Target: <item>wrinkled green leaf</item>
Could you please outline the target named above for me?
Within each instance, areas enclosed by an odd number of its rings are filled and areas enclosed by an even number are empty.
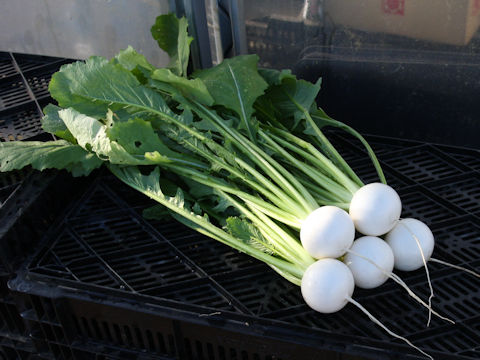
[[[229,217],[226,221],[226,228],[229,233],[242,241],[252,247],[260,250],[265,253],[272,254],[274,253],[273,247],[263,236],[257,228],[246,220],[238,217]]]
[[[255,139],[255,125],[251,118],[254,111],[253,105],[257,98],[263,94],[268,85],[262,77],[258,74],[257,67],[258,57],[255,55],[244,55],[229,59],[226,59],[220,64],[212,68],[200,71],[194,74],[195,77],[203,80],[208,90],[214,99],[214,104],[222,106],[235,112],[240,117],[240,128],[245,129],[252,140]]]
[[[48,104],[43,110],[45,115],[41,120],[43,130],[58,137],[66,140],[74,144],[76,143],[76,140],[67,128],[62,119],[60,118],[58,113],[61,109],[61,108],[52,104]]]
[[[154,25],[152,26],[151,31],[153,37],[158,43],[161,49],[165,51],[170,57],[170,62],[168,66],[177,76],[186,76],[190,51],[189,47],[193,38],[188,36],[187,27],[188,29],[188,23],[186,18],[182,18],[178,19],[174,14],[167,14],[158,16]]]
[[[294,120],[293,124],[288,124],[287,127],[290,130],[294,130],[298,124],[305,116],[303,109],[308,111],[314,103],[320,89],[320,80],[315,84],[302,80],[297,80],[291,76],[286,76],[282,78],[281,84],[272,86],[267,90],[266,94],[257,101],[256,106],[261,114],[267,114],[273,111],[276,119],[282,121],[290,118]]]
[[[151,123],[139,118],[134,118],[124,122],[115,122],[108,132],[108,136],[111,140],[116,142],[124,148],[129,153],[133,155],[143,155],[146,153],[158,152],[163,155],[168,156],[176,156],[180,157],[180,155],[170,150],[160,139],[153,129]]]
[[[171,161],[168,158],[156,152],[151,153],[149,159],[146,154],[131,154],[117,142],[110,140],[107,133],[107,126],[94,118],[81,114],[72,108],[60,110],[59,115],[80,146],[85,149],[96,153],[98,157],[113,164],[136,165],[148,165]],[[126,123],[118,123],[119,126]],[[130,135],[126,133],[125,137]]]
[[[138,80],[142,83],[146,82],[151,72],[155,70],[154,66],[150,64],[144,56],[136,51],[129,45],[127,48],[119,52],[111,61],[114,64],[120,64],[120,65],[134,74]]]
[[[129,46],[125,49],[120,51],[112,60],[114,63],[118,63],[126,69],[132,71],[139,67],[139,66],[152,71],[156,68],[148,62],[144,55],[139,54],[133,47]]]
[[[119,110],[128,109],[132,112],[141,111],[147,111],[170,112],[161,95],[149,87],[142,85],[132,73],[120,65],[111,63],[100,57],[92,57],[85,62],[78,62],[62,66],[59,72],[53,75],[49,87],[52,97],[64,108],[72,107],[79,112],[98,119],[103,118],[109,109],[115,112]]]
[[[4,172],[14,170],[19,170],[26,166],[31,165],[34,169],[41,170],[50,168],[59,169],[65,169],[71,171],[74,176],[82,176],[87,175],[96,168],[100,167],[103,162],[93,154],[86,151],[81,147],[62,140],[46,142],[31,141],[23,142],[8,142],[0,143],[0,171]]]
[[[205,105],[209,105],[213,104],[214,100],[208,91],[205,85],[201,79],[188,79],[184,77],[177,76],[168,69],[156,69],[151,75],[151,79],[157,80],[169,84],[174,88],[180,92],[185,98],[189,98],[199,102]]]
[[[281,85],[284,79],[291,79],[296,80],[295,76],[291,74],[291,70],[287,69],[281,70],[281,71],[274,69],[268,69],[262,68],[258,70],[260,75],[261,75],[268,84],[269,86],[276,85]]]

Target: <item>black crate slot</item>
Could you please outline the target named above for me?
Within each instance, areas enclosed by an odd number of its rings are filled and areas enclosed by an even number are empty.
[[[44,56],[25,54],[11,54],[14,58],[22,72],[33,70],[48,65],[52,66],[53,64],[58,71],[59,66],[66,62],[71,62],[72,60],[63,59],[63,58]]]
[[[14,65],[9,53],[4,53],[0,52],[0,79],[13,75],[17,74],[17,72]]]
[[[51,251],[49,251],[45,257],[40,261],[39,266],[58,265],[68,267],[72,263],[87,258],[91,258],[93,256],[73,233],[67,229],[64,228],[59,231],[60,234]]]
[[[144,289],[150,288],[155,286],[174,283],[197,278],[200,276],[187,264],[166,244],[160,244],[145,251],[131,252],[127,252],[120,254],[111,254],[104,257],[109,266],[124,279],[127,284],[137,291],[141,292]]]
[[[302,296],[299,287],[294,285],[280,277],[266,266],[256,269],[250,274],[243,276],[238,273],[229,274],[216,278],[217,282],[231,294],[236,299],[246,307],[252,313],[258,315],[282,310],[304,304]],[[231,281],[233,277],[236,281]]]
[[[448,257],[442,259],[449,262],[458,263],[466,263],[475,261],[480,259],[480,223],[472,218],[468,218],[466,219],[461,219],[439,226],[434,226],[432,229],[436,241],[434,256],[436,256],[437,250],[440,250],[442,254],[444,254]]]
[[[392,168],[406,177],[411,179],[419,183],[424,183],[429,181],[441,179],[460,174],[465,171],[446,160],[429,146],[421,146],[396,153],[382,155],[382,160]]]
[[[6,173],[0,173],[0,208],[2,208],[9,198],[13,195],[20,185],[25,177],[31,172],[28,170],[24,170],[20,171],[14,171]]]
[[[134,289],[138,291],[157,286],[197,278],[194,270],[180,258],[178,254],[170,245],[155,238],[138,224],[123,213],[121,220],[109,220],[93,223],[76,223],[72,225],[73,233],[65,230],[60,236],[52,250],[53,256],[43,256],[43,260],[32,267],[32,271],[39,274],[47,272],[53,276],[51,265],[63,266],[63,271],[57,272],[61,277],[68,279],[72,277],[84,282],[121,289]],[[53,264],[45,261],[59,259]]]
[[[20,341],[5,341],[0,341],[0,360],[40,360],[36,353],[35,349],[32,348],[32,345],[25,345]]]
[[[102,214],[108,215],[114,212],[121,211],[122,207],[119,203],[100,183],[100,181],[97,181],[85,196],[85,198],[79,203],[77,205],[69,216],[70,219],[85,217],[98,217]],[[128,191],[128,187],[125,187],[125,191]]]
[[[184,244],[188,243],[191,241],[198,241],[199,233],[174,220],[167,219],[163,220],[148,220],[148,222],[152,228],[162,236],[169,241],[177,244],[179,248]],[[191,240],[190,238],[196,238]]]
[[[9,299],[5,296],[0,300],[0,332],[3,332],[9,334],[26,335],[25,330],[26,331],[24,323],[13,300]]]
[[[448,220],[459,215],[465,214],[459,208],[458,211],[453,207],[448,207],[434,199],[424,190],[410,190],[404,193],[400,192],[400,197],[402,201],[403,210],[401,215],[403,219],[412,217],[420,220],[424,222],[428,225],[439,222]]]
[[[476,171],[480,170],[480,151],[471,149],[461,149],[450,147],[440,147],[442,151],[443,151],[463,164]]]
[[[160,241],[150,234],[134,219],[130,217],[128,213],[122,212],[117,218],[101,218],[95,221],[85,222],[80,222],[70,223],[77,236],[90,246],[98,255],[102,256],[113,252],[134,250],[142,246],[155,245]]]
[[[457,322],[462,322],[477,317],[480,310],[480,279],[460,271],[452,270],[445,275],[439,276],[433,273],[432,284],[435,296],[433,303],[434,308],[442,314]],[[424,299],[428,298],[430,291],[425,279],[410,287],[417,294]],[[420,268],[417,272],[422,271]]]
[[[206,273],[210,275],[215,275],[236,270],[249,268],[260,264],[260,262],[250,257],[212,239],[197,235],[187,238],[178,238],[172,241],[176,247]],[[179,224],[175,225],[179,230],[188,229]],[[161,231],[162,235],[170,239],[169,234]]]
[[[44,67],[24,73],[26,79],[30,87],[34,94],[37,99],[49,96],[48,86],[52,76],[58,69],[60,65],[55,64],[53,65]]]
[[[24,170],[20,170],[8,172],[4,172],[0,173],[0,190],[1,190],[15,186],[21,183],[24,179],[30,172],[30,170],[22,169]]]
[[[475,173],[467,174],[460,178],[454,179],[442,184],[435,184],[429,185],[429,189],[444,199],[470,213],[480,213],[480,176]]]
[[[390,279],[390,285],[384,285],[384,289],[392,289],[388,291],[379,291],[383,289],[378,287],[378,291],[364,290],[358,297],[358,301],[363,304],[375,304],[373,315],[382,314],[381,321],[392,330],[415,339],[425,332],[430,330],[426,326],[428,314],[428,310],[408,295],[399,285],[393,284]],[[480,280],[476,279],[472,280],[471,276],[461,272],[451,271],[439,271],[429,266],[435,296],[432,304],[435,310],[454,321],[459,323],[476,317],[480,309],[479,303],[480,291]],[[430,291],[424,271],[422,268],[413,272],[405,273],[401,272],[397,273],[408,285],[412,291],[426,301],[430,295]],[[449,329],[453,327],[447,322],[432,315],[430,329]],[[455,352],[462,351],[459,347]]]
[[[48,91],[48,85],[52,75],[59,69],[61,65],[73,61],[67,59],[6,53],[0,53],[0,141],[4,141],[23,140],[44,133],[41,127],[40,121],[42,114],[39,108],[44,106],[51,101]]]
[[[39,134],[43,132],[41,128],[41,121],[42,115],[34,102],[30,102],[20,108],[16,108],[0,112],[0,141],[6,141],[23,140]]]
[[[158,298],[163,298],[180,302],[185,303],[193,304],[210,308],[220,311],[229,311],[234,312],[238,310],[232,305],[231,301],[221,294],[214,284],[213,285],[209,279],[200,279],[182,283],[179,285],[166,286],[153,289],[146,290],[141,293]],[[211,311],[199,315],[207,317],[215,315],[215,311]]]
[[[73,276],[80,281],[86,283],[94,284],[100,286],[112,288],[122,289],[122,290],[126,288],[124,282],[119,279],[116,275],[111,273],[111,271],[106,271],[104,264],[96,258],[88,258],[70,264],[69,269]]]
[[[23,104],[31,100],[32,100],[24,83],[20,75],[16,75],[5,79],[0,80],[0,111],[20,104]]]
[[[101,179],[104,184],[108,184],[108,189],[112,191],[115,195],[117,197],[121,199],[128,204],[128,207],[138,209],[140,213],[145,209],[154,205],[157,204],[156,202],[145,195],[133,189],[115,177],[111,176],[106,176]]]
[[[476,347],[480,344],[480,337],[476,334],[471,332],[466,328],[459,324],[457,327],[453,327],[441,330],[433,330],[423,335],[423,339],[416,340],[415,344],[423,349],[427,351],[430,350],[437,351],[444,354],[451,354],[451,358],[454,358],[454,354],[462,355],[464,349],[472,349]],[[478,352],[476,352],[469,358],[474,359],[478,358]]]

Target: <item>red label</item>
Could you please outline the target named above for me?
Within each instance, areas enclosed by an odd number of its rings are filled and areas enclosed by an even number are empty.
[[[473,1],[472,10],[472,14],[473,16],[477,16],[480,12],[480,0],[475,0]]]
[[[384,13],[388,14],[399,15],[403,16],[405,11],[405,0],[382,0],[382,9]]]

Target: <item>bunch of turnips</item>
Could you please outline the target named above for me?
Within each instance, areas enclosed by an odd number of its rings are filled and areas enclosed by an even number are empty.
[[[302,280],[302,293],[306,302],[314,309],[320,312],[327,313],[338,311],[347,303],[347,299],[353,294],[354,286],[366,289],[376,288],[384,283],[390,276],[394,268],[403,271],[412,271],[426,265],[433,251],[434,237],[427,225],[416,219],[400,219],[402,208],[400,197],[392,187],[382,183],[371,183],[359,188],[352,196],[348,213],[336,206],[323,206],[310,213],[303,223],[300,232],[300,238],[303,246],[311,256],[318,260],[316,264],[310,266]],[[339,291],[325,292],[321,297],[313,287],[321,288],[320,278],[328,282],[328,288],[338,287]],[[322,277],[316,273],[320,271],[325,272],[329,271],[331,275]],[[356,231],[362,235],[355,239]]]
[[[430,257],[434,249],[434,235],[428,226],[420,220],[409,218],[401,219],[402,205],[399,195],[393,188],[383,183],[371,183],[361,187],[353,193],[347,212],[335,206],[323,206],[310,213],[302,224],[300,238],[303,246],[311,256],[319,260],[306,270],[301,283],[302,294],[307,304],[318,312],[329,313],[338,311],[351,301],[358,306],[351,298],[355,288],[372,289],[381,285],[390,278],[406,289],[410,296],[429,309],[428,327],[432,313],[449,322],[455,323],[433,310],[431,303],[433,292],[429,277],[427,262],[431,260],[463,270],[477,276],[474,272]],[[425,267],[431,293],[427,304],[411,291],[405,283],[392,272],[394,268],[401,271],[413,271]],[[360,236],[354,239],[357,232]]]
[[[351,302],[386,331],[421,351],[407,340],[389,330],[352,298],[355,286],[367,289],[378,287],[390,277],[433,314],[451,322],[433,310],[431,305],[413,293],[392,269],[411,271],[423,266],[428,274],[427,264],[433,251],[433,235],[426,225],[415,219],[400,219],[402,204],[396,191],[388,186],[379,162],[365,139],[352,128],[331,118],[315,104],[321,84],[299,80],[287,70],[258,69],[256,55],[244,55],[225,60],[215,67],[187,74],[190,38],[187,32],[187,21],[171,15],[161,15],[152,28],[152,34],[172,60],[166,67],[156,68],[130,46],[109,60],[96,56],[82,62],[65,65],[52,77],[48,90],[59,105],[47,105],[42,123],[43,129],[58,140],[43,142],[0,142],[0,171],[9,171],[29,166],[39,170],[50,168],[65,169],[75,176],[84,176],[103,165],[126,184],[156,201],[158,205],[143,211],[147,218],[159,218],[168,214],[188,227],[266,263],[287,280],[299,286],[307,305],[322,313],[335,313]],[[337,127],[357,137],[364,145],[380,181],[365,185],[322,132],[324,126]],[[363,235],[355,239],[356,232]]]

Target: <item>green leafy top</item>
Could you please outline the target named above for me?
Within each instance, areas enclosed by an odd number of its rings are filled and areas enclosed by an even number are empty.
[[[257,70],[258,57],[255,55],[243,55],[230,59],[226,59],[220,64],[212,68],[200,71],[194,74],[195,78],[202,79],[214,100],[214,105],[219,105],[234,111],[240,117],[240,128],[247,130],[248,135],[251,140],[256,139],[254,128],[251,117],[254,111],[253,105],[257,98],[263,94],[268,85],[265,81],[259,74]]]
[[[271,85],[265,95],[261,97],[255,105],[262,110],[263,113],[280,120],[293,119],[293,123],[286,125],[291,130],[295,129],[301,121],[306,118],[304,110],[309,110],[315,104],[315,100],[320,90],[320,80],[313,84],[304,80],[299,80],[289,73],[284,71],[280,72],[272,70],[268,71],[263,70],[262,74],[269,81]]]
[[[158,43],[161,49],[167,52],[171,60],[168,68],[175,74],[179,76],[186,76],[190,50],[189,48],[190,44],[193,40],[193,38],[189,36],[187,31],[188,25],[187,19],[183,17],[179,19],[174,14],[167,14],[158,16],[154,25],[152,26],[151,31],[153,37]]]

